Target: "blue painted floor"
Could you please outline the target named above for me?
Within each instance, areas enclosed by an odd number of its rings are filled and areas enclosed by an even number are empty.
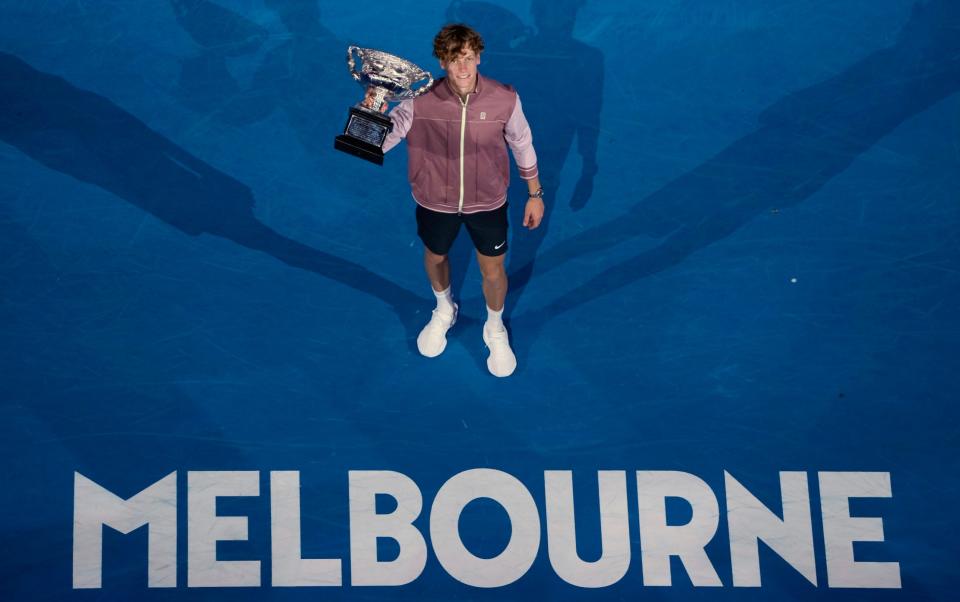
[[[507,3],[424,1],[319,4],[276,0],[105,2],[7,0],[0,9],[0,434],[5,479],[0,494],[2,600],[353,599],[949,600],[956,597],[960,363],[955,344],[960,331],[960,5],[952,0],[834,0],[673,0]],[[583,557],[600,555],[596,519],[596,470],[677,470],[700,476],[723,502],[724,470],[777,510],[779,470],[807,471],[811,480],[819,586],[812,585],[766,547],[761,552],[763,588],[733,588],[724,520],[707,550],[725,587],[696,589],[679,563],[669,589],[643,586],[634,489],[630,489],[633,564],[625,578],[604,590],[575,589],[553,573],[545,541],[531,570],[515,584],[492,590],[471,588],[450,577],[431,554],[419,580],[397,588],[270,589],[269,505],[263,497],[222,505],[222,512],[250,516],[250,540],[221,546],[221,558],[264,560],[264,588],[199,590],[186,587],[185,504],[181,504],[180,581],[176,592],[146,589],[146,532],[105,534],[102,590],[71,590],[74,471],[126,498],[174,471],[223,470],[301,471],[304,556],[349,558],[348,470],[395,470],[417,482],[427,506],[443,483],[460,470],[494,467],[520,478],[543,511],[543,470],[574,470]],[[441,74],[431,54],[431,36],[447,20],[466,20],[486,36],[481,73],[516,85],[534,133],[549,210],[541,230],[519,229],[525,191],[514,172],[507,321],[520,367],[508,380],[488,375],[481,329],[486,314],[468,236],[454,249],[454,288],[462,313],[443,356],[429,361],[417,354],[415,338],[434,305],[421,263],[402,145],[379,167],[333,150],[332,141],[361,92],[343,65],[347,44],[383,48]],[[890,472],[893,498],[856,502],[853,514],[883,518],[884,542],[855,544],[857,561],[899,562],[902,591],[829,588],[815,484],[817,471]],[[463,541],[479,555],[495,556],[510,536],[506,514],[495,504],[476,503],[460,518]],[[415,524],[427,533],[427,510]]]

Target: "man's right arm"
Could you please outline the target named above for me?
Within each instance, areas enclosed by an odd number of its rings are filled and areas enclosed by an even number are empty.
[[[413,122],[414,100],[404,100],[388,114],[393,123],[393,129],[387,136],[383,145],[383,151],[386,152],[396,146],[401,140],[405,138]]]

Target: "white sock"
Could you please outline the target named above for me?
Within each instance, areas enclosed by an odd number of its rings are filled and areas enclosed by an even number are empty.
[[[488,307],[487,306],[488,316],[486,326],[493,330],[499,330],[503,328],[502,317],[503,309],[499,310],[494,310]]]
[[[438,312],[449,316],[454,314],[455,310],[452,296],[451,287],[448,286],[444,291],[433,291],[437,299],[437,304],[436,309]]]

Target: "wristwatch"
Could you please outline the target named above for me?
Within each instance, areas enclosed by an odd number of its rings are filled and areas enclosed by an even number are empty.
[[[542,187],[540,187],[537,191],[528,194],[529,198],[536,198],[543,199],[544,195],[544,191]]]

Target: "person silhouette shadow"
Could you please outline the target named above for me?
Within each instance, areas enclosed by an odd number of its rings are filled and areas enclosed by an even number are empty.
[[[531,7],[537,32],[519,43],[507,68],[518,73],[514,81],[519,85],[527,78],[536,84],[524,86],[523,100],[536,134],[541,177],[545,188],[556,201],[560,176],[575,137],[580,160],[580,174],[569,200],[570,207],[575,211],[583,209],[592,196],[594,179],[598,170],[597,153],[604,78],[604,55],[600,50],[574,38],[573,32],[578,12],[585,0],[533,0]]]
[[[170,0],[176,21],[198,46],[199,50],[180,60],[180,73],[174,94],[180,103],[192,110],[222,122],[238,125],[247,122],[246,116],[231,114],[230,110],[235,107],[244,93],[240,84],[231,72],[229,66],[231,60],[257,52],[269,38],[267,29],[226,8],[207,0]]]
[[[321,158],[332,151],[332,136],[342,128],[346,113],[318,110],[318,107],[342,105],[356,96],[356,88],[343,63],[347,44],[338,39],[322,22],[319,3],[314,0],[264,0],[264,6],[278,17],[288,34],[278,45],[266,51],[248,84],[244,86],[227,68],[227,59],[254,61],[267,38],[265,29],[234,12],[204,0],[171,0],[179,24],[203,50],[183,61],[177,95],[178,99],[187,107],[205,114],[215,121],[233,126],[247,125],[263,120],[276,111],[282,111],[305,150],[314,158]]]

